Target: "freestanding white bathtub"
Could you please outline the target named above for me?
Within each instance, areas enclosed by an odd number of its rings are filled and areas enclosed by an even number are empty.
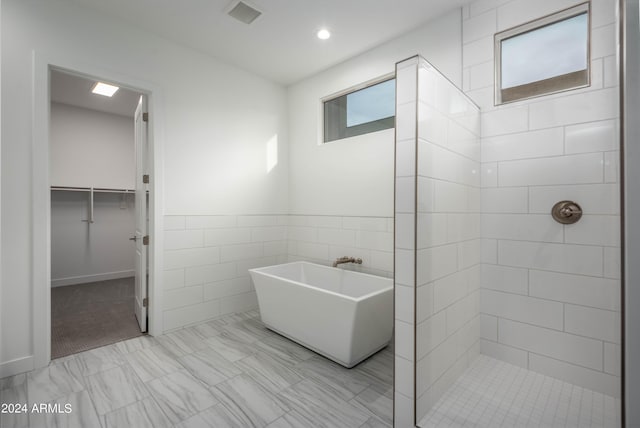
[[[392,279],[304,262],[295,262],[249,270],[256,290],[262,320],[267,327],[344,366],[350,368],[385,347],[391,341],[393,325],[393,286]]]

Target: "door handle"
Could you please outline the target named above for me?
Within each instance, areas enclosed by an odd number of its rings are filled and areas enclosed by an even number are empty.
[[[134,236],[128,239],[131,241],[135,241],[133,242],[137,241],[138,237],[137,239],[137,236]]]

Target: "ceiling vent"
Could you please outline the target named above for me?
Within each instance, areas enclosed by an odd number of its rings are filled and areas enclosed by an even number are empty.
[[[256,19],[263,13],[250,6],[242,1],[240,1],[229,10],[228,15],[246,24],[250,24],[256,20]]]

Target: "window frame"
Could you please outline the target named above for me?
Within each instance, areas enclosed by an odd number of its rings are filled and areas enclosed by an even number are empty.
[[[346,135],[326,142],[327,134],[327,117],[325,104],[329,102],[348,95],[388,81],[396,79],[395,72],[391,72],[348,88],[325,97],[321,98],[320,103],[320,120],[319,145],[331,143],[358,136],[394,128],[396,114],[389,117],[348,127],[346,125],[346,116],[344,119],[344,129],[353,129],[353,135]]]
[[[495,60],[494,64],[495,76],[494,84],[495,92],[494,102],[496,106],[528,99],[587,87],[591,86],[591,11],[590,2],[588,1],[502,31],[494,35],[494,54]],[[583,14],[587,14],[587,48],[586,69],[549,78],[509,88],[502,89],[502,42],[508,39],[532,32],[547,26],[558,23]]]

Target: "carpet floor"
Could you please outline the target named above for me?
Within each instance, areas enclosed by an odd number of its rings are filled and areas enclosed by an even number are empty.
[[[142,335],[134,313],[134,278],[126,278],[52,288],[51,300],[52,328],[52,359],[58,358],[114,343]]]

